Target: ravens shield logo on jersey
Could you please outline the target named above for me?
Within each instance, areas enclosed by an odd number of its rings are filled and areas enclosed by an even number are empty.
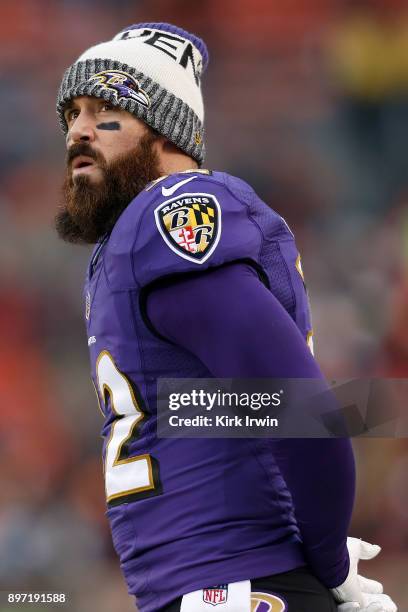
[[[219,240],[221,232],[221,210],[216,197],[210,194],[196,193],[192,194],[184,194],[161,203],[155,210],[156,224],[164,240],[171,249],[183,258],[199,263],[205,262],[214,250]]]

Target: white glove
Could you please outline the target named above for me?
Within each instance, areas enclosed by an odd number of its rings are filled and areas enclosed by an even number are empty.
[[[342,605],[338,605],[338,612],[350,612],[357,610],[361,612],[397,612],[397,608],[393,601],[386,595],[383,594],[383,587],[381,583],[358,575],[358,566],[359,560],[368,560],[372,559],[378,555],[381,549],[378,545],[374,545],[355,538],[347,538],[347,544],[350,560],[350,567],[348,575],[344,583],[335,588],[330,589],[336,601]]]
[[[384,609],[381,603],[373,603],[366,607],[362,608],[360,606],[357,602],[351,602],[342,604],[337,607],[337,612],[357,612],[355,611],[362,612],[383,612]]]

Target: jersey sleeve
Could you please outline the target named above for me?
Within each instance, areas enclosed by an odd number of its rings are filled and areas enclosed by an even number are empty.
[[[252,269],[242,264],[234,264],[221,269],[155,288],[148,297],[147,314],[156,331],[175,344],[182,346],[201,359],[214,376],[220,378],[238,377],[245,378],[321,378],[322,374],[293,320],[274,296],[261,283]],[[349,558],[346,543],[354,500],[355,482],[355,468],[350,439],[269,439],[270,447],[291,494],[307,560],[315,575],[328,587],[334,587],[345,581],[349,568]]]
[[[213,376],[220,378],[322,378],[321,372],[298,327],[273,294],[263,285],[254,269],[245,263],[234,263],[215,270],[209,270],[203,274],[196,274],[156,286],[149,292],[146,302],[146,312],[151,326],[157,334],[195,354],[206,366]]]

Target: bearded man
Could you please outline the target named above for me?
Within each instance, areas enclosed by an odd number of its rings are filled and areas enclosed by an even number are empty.
[[[156,430],[156,386],[158,378],[322,378],[310,348],[312,334],[308,301],[298,252],[292,234],[284,220],[262,202],[246,183],[225,173],[204,169],[203,105],[200,79],[209,61],[204,41],[174,25],[144,22],[127,28],[110,40],[90,48],[66,71],[59,92],[57,109],[67,146],[67,171],[64,186],[64,203],[55,220],[60,237],[72,243],[96,243],[88,269],[85,291],[85,313],[94,384],[105,419],[103,430],[107,512],[114,542],[130,594],[135,595],[140,612],[200,612],[221,604],[223,612],[328,612],[358,609],[396,611],[395,604],[381,592],[381,584],[357,577],[358,559],[375,557],[380,548],[347,537],[354,496],[354,462],[349,440],[189,439],[159,439]]]

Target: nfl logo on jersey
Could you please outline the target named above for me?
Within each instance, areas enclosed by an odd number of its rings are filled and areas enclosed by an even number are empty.
[[[214,606],[221,604],[227,603],[228,593],[228,584],[222,584],[224,585],[219,585],[215,587],[211,587],[203,590],[203,601]]]

